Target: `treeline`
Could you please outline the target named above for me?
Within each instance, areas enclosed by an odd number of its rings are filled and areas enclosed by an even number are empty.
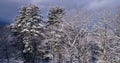
[[[64,8],[60,7],[56,7],[50,8],[49,13],[48,11],[47,21],[43,21],[43,17],[41,14],[41,9],[35,5],[31,4],[28,6],[22,7],[20,10],[19,15],[15,17],[14,23],[6,27],[0,28],[3,30],[0,30],[1,33],[0,38],[1,36],[0,45],[1,45],[0,49],[0,53],[3,53],[3,55],[0,55],[1,61],[2,63],[5,62],[9,62],[15,63],[13,62],[34,63],[42,63],[46,62],[51,63],[119,63],[120,61],[120,39],[119,34],[120,36],[120,30],[119,23],[120,21],[119,16],[120,14],[113,14],[112,11],[108,10],[102,10],[95,12],[97,13],[90,11],[83,11],[78,10],[73,13],[71,13],[67,14]]]

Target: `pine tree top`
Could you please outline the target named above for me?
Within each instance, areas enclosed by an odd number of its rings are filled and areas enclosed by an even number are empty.
[[[52,7],[54,8],[50,8],[48,16],[49,20],[48,21],[49,24],[53,24],[62,22],[62,19],[64,15],[64,8],[58,7]]]

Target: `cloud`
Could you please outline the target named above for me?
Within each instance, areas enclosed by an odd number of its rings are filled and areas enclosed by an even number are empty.
[[[67,10],[70,11],[76,9],[82,9],[80,8],[85,9],[89,9],[89,10],[93,9],[106,8],[113,8],[119,6],[120,6],[119,1],[120,3],[120,0],[1,0],[0,3],[0,10],[1,8],[0,13],[0,20],[1,18],[10,21],[8,22],[12,21],[12,19],[18,14],[16,13],[20,10],[17,8],[20,8],[22,6],[29,5],[27,4],[33,3],[38,5],[42,11],[42,13],[45,13],[42,15],[48,14],[46,13],[50,7],[58,6],[62,6],[63,7]]]
[[[120,3],[120,0],[95,0],[91,1],[89,4],[88,2],[88,6],[87,4],[85,8],[92,9],[104,8],[108,8],[120,6],[119,1]]]
[[[120,3],[120,0],[29,0],[30,1],[28,2],[37,4],[41,7],[45,7],[46,8],[54,6],[62,6],[68,9],[81,8],[88,9],[92,9],[105,8],[105,7],[108,8],[120,6],[119,1]],[[29,1],[27,0],[25,0],[27,1]]]
[[[48,1],[46,0],[30,0],[30,3],[38,3]]]

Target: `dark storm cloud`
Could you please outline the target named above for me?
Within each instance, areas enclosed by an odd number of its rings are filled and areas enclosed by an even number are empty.
[[[115,7],[120,6],[120,0],[1,0],[0,3],[0,19],[3,19],[1,20],[0,21],[11,22],[13,18],[17,15],[18,9],[19,8],[22,6],[26,5],[27,4],[34,3],[38,5],[42,10],[42,12],[47,12],[47,11],[50,7],[57,6],[61,6],[65,8],[70,11],[71,10],[82,8],[82,9],[86,9],[90,10],[91,9],[95,9],[105,7],[109,8],[110,7]]]

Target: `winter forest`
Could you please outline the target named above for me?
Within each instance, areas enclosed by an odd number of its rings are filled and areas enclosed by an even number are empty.
[[[60,6],[56,6],[49,8],[46,18],[43,17],[42,9],[36,5],[34,4],[30,4],[26,6],[24,6],[19,8],[18,13],[11,24],[0,26],[0,63],[120,63],[120,8],[114,9],[99,9],[90,11],[79,9],[74,11],[68,12],[65,8]]]

